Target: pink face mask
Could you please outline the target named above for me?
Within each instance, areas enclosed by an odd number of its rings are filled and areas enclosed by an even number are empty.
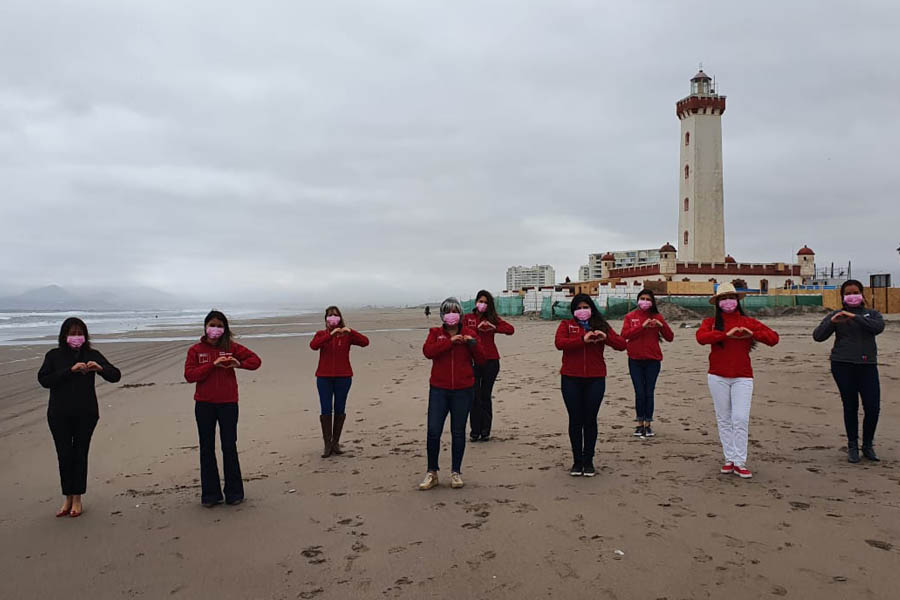
[[[588,308],[581,308],[583,309],[578,309],[574,311],[574,315],[577,320],[582,321],[587,321],[592,316],[592,311]]]
[[[735,299],[724,299],[719,302],[719,306],[723,312],[728,313],[733,313],[737,309],[738,305],[738,301]]]
[[[856,307],[862,305],[863,301],[863,296],[860,294],[848,294],[843,296],[843,301],[847,306]]]
[[[225,330],[224,327],[208,326],[206,328],[206,334],[209,339],[215,340],[221,338],[224,334]]]
[[[477,303],[476,302],[475,307],[479,313],[485,313],[488,307],[487,303],[480,302],[482,303]]]
[[[71,335],[66,338],[68,346],[73,349],[79,349],[85,342],[85,336],[81,335]]]
[[[645,311],[649,310],[652,306],[652,302],[649,300],[641,299],[643,300],[638,300],[637,304],[640,309]]]
[[[336,327],[340,324],[341,320],[341,316],[330,315],[326,317],[327,324],[331,327]]]
[[[454,326],[458,324],[460,320],[460,313],[451,312],[446,314],[442,317],[444,323],[449,326]]]

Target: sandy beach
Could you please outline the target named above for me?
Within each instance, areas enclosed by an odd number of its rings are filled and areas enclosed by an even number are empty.
[[[750,431],[751,481],[717,474],[721,459],[713,408],[706,385],[707,350],[695,343],[695,330],[675,327],[676,341],[668,346],[657,390],[655,439],[632,437],[633,395],[625,354],[607,349],[608,384],[600,416],[596,478],[572,478],[565,471],[571,460],[559,384],[560,352],[553,347],[554,322],[515,317],[516,336],[498,339],[502,369],[495,389],[493,441],[466,445],[462,490],[449,489],[449,422],[443,438],[441,487],[424,493],[415,489],[425,470],[425,414],[430,364],[420,353],[428,322],[419,310],[364,311],[348,315],[350,326],[370,333],[371,346],[351,353],[355,376],[349,399],[344,456],[322,459],[314,374],[318,354],[308,349],[309,337],[243,339],[264,361],[257,372],[240,372],[239,449],[248,500],[240,506],[205,509],[199,503],[199,462],[191,386],[183,381],[183,360],[190,342],[93,343],[124,373],[121,383],[98,385],[101,418],[93,439],[84,516],[74,519],[52,517],[60,501],[56,459],[46,421],[47,391],[37,386],[36,373],[48,345],[0,347],[0,525],[3,598],[494,598],[862,598],[891,599],[900,585],[900,445],[900,320],[892,316],[878,340],[883,404],[876,443],[882,463],[847,464],[840,402],[826,360],[832,343],[816,344],[810,336],[819,315],[763,319],[781,334],[781,344],[754,351],[755,386]],[[313,332],[320,325],[318,316],[252,322],[240,334]]]

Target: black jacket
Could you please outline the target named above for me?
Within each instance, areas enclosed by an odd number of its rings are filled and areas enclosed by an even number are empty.
[[[104,368],[98,373],[107,381],[114,383],[119,381],[121,377],[119,369],[114,366],[98,351],[94,349],[87,350],[83,349],[76,350],[67,347],[51,349],[45,356],[44,362],[38,373],[38,381],[44,387],[50,389],[48,415],[54,416],[77,415],[99,415],[95,386],[95,372],[83,373],[70,371],[75,363],[94,361]]]
[[[836,333],[836,338],[830,357],[831,361],[858,364],[876,364],[877,352],[875,337],[884,330],[884,323],[882,315],[878,312],[864,307],[845,307],[828,314],[816,328],[813,333],[814,341],[821,342],[827,340],[832,334]],[[855,314],[854,318],[836,323],[832,323],[831,318],[842,309]]]

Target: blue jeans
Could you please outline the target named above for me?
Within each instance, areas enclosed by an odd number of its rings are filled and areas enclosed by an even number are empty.
[[[346,402],[352,382],[352,377],[317,377],[317,386],[320,402],[322,415],[331,415],[332,413],[340,415],[345,414],[346,406]]]
[[[857,364],[832,361],[831,366],[832,374],[839,390],[843,405],[845,427],[849,443],[858,443],[859,428],[858,423],[859,402],[861,397],[864,411],[863,432],[863,445],[867,446],[873,443],[880,411],[880,386],[877,365],[873,364]]]
[[[581,464],[592,462],[595,450],[598,431],[597,420],[599,410],[605,391],[605,377],[592,377],[588,378],[563,376],[561,378],[561,389],[563,398],[569,417],[568,431],[572,448],[574,463]]]
[[[629,371],[635,392],[635,402],[636,420],[648,422],[653,421],[654,405],[654,395],[656,383],[661,367],[661,361],[655,360],[639,360],[628,358]]]
[[[452,390],[430,387],[427,414],[427,470],[432,471],[439,471],[438,460],[440,449],[440,440],[447,414],[450,413],[452,472],[461,473],[461,465],[465,449],[465,431],[467,419],[473,402],[474,388]]]

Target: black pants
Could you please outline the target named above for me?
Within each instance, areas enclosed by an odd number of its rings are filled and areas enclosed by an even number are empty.
[[[244,493],[236,443],[237,437],[238,403],[221,403],[195,402],[195,412],[199,437],[201,476],[202,503],[222,502],[223,497],[216,457],[215,438],[216,426],[218,422],[222,449],[224,476],[225,481],[224,496],[227,503],[244,499]]]
[[[561,389],[563,398],[569,417],[569,425],[568,430],[575,464],[585,464],[591,462],[594,455],[598,431],[597,420],[599,410],[605,391],[605,377],[580,378],[563,375],[561,379]]]
[[[860,364],[837,362],[831,362],[831,368],[832,374],[840,393],[843,405],[844,419],[848,442],[853,443],[858,443],[858,422],[859,400],[861,396],[864,411],[863,432],[863,445],[871,445],[874,439],[880,410],[880,386],[877,366],[873,364]]]
[[[499,359],[490,359],[482,366],[477,365],[473,366],[475,380],[473,405],[470,416],[471,437],[490,435],[492,423],[492,390],[500,369]]]
[[[86,493],[89,448],[92,435],[98,421],[98,415],[94,414],[80,415],[48,415],[48,422],[55,444],[58,460],[62,495],[80,495]]]

